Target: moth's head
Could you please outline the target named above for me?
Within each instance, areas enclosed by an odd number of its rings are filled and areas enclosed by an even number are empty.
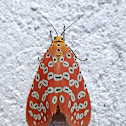
[[[56,36],[58,37],[54,37],[54,42],[64,42],[63,38],[60,36]]]

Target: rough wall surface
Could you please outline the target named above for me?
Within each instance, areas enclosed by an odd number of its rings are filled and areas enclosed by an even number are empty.
[[[90,95],[92,110],[91,120],[89,126],[126,126],[126,1],[124,0],[55,0],[11,0],[1,0],[0,3],[0,126],[27,126],[25,112],[27,98],[31,87],[32,82],[36,73],[39,63],[37,59],[38,57],[42,57],[45,52],[48,48],[50,44],[49,31],[53,30],[53,36],[57,35],[47,21],[40,16],[39,11],[49,19],[60,34],[62,32],[63,24],[67,26],[73,22],[79,16],[84,13],[84,17],[66,31],[66,42],[73,50],[78,57],[83,59],[88,58],[87,62],[78,61],[80,66],[81,71],[87,84],[88,91]]]

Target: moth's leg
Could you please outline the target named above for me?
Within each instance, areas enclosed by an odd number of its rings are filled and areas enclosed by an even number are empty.
[[[43,57],[40,59],[38,56],[38,61],[42,62],[43,61]]]
[[[83,59],[78,58],[72,49],[69,47],[69,51],[73,53],[76,59],[77,59],[81,61],[87,61],[88,59],[87,58]]]

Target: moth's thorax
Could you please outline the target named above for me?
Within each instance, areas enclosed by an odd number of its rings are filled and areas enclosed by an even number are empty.
[[[66,51],[68,48],[67,46],[66,48],[66,45],[64,41],[61,36],[57,36],[54,40],[52,44],[52,47],[50,47],[50,50],[53,50],[51,51],[53,56],[54,56],[59,60],[61,56],[64,56]]]

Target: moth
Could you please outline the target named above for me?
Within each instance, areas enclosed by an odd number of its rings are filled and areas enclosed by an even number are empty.
[[[61,35],[62,36],[59,36],[56,30],[50,22],[44,17],[52,26],[58,35],[51,40],[51,44],[49,48],[45,54],[44,54],[43,58],[40,62],[40,64],[38,70],[36,74],[29,94],[27,102],[26,111],[26,119],[29,126],[47,126],[49,125],[53,115],[56,114],[57,108],[59,108],[61,113],[65,116],[67,123],[71,126],[86,126],[89,124],[91,115],[91,107],[89,95],[84,80],[80,71],[79,66],[77,62],[77,58],[72,49],[68,47],[65,43],[65,32],[68,27],[66,29],[64,25],[64,29]],[[69,27],[78,20],[78,18],[76,21],[72,23]],[[50,36],[52,37],[51,33],[50,31]]]

